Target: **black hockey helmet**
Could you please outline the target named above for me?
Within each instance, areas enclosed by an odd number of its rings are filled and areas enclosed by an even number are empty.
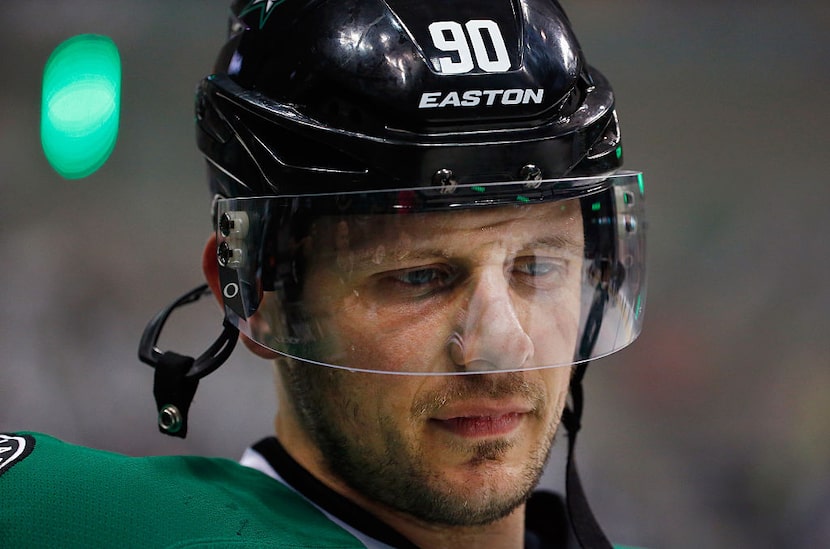
[[[279,195],[430,186],[446,177],[460,184],[607,174],[621,165],[621,147],[612,91],[604,76],[587,64],[565,14],[554,0],[421,2],[371,0],[286,2],[244,0],[233,3],[229,40],[219,55],[214,74],[203,81],[197,96],[198,143],[212,168],[212,190],[226,197]]]
[[[327,332],[303,300],[302,263],[291,250],[305,237],[314,216],[398,212],[430,212],[578,199],[583,205],[585,267],[580,299],[580,340],[572,355],[515,366],[520,369],[570,364],[608,354],[630,343],[639,331],[643,299],[642,181],[638,173],[617,173],[623,156],[612,90],[607,80],[587,63],[561,6],[550,0],[465,1],[448,3],[369,0],[283,2],[246,0],[233,4],[229,35],[212,74],[198,87],[196,112],[198,145],[207,159],[218,227],[220,274],[228,319],[255,341],[275,351],[312,362],[362,369],[319,351],[341,337]],[[602,306],[594,303],[599,286]]]

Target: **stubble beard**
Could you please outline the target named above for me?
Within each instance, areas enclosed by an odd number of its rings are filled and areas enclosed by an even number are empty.
[[[428,523],[449,526],[477,526],[491,523],[505,517],[526,501],[542,476],[553,443],[559,417],[547,425],[543,438],[536,443],[526,457],[518,479],[510,483],[509,490],[494,484],[481,485],[475,499],[455,488],[445,480],[440,471],[430,470],[424,451],[405,439],[388,416],[379,418],[376,428],[380,431],[383,448],[371,448],[361,443],[360,433],[350,433],[341,428],[344,418],[357,412],[362,403],[345,401],[338,398],[341,377],[356,374],[325,367],[295,364],[284,368],[284,376],[301,422],[321,452],[328,470],[351,488],[370,500]],[[449,399],[468,395],[497,397],[509,394],[521,394],[540,403],[546,399],[542,388],[531,386],[513,374],[463,376],[454,379],[447,390],[431,393],[413,405],[412,414],[427,417]],[[468,458],[468,465],[483,471],[489,468],[498,469],[498,463],[514,445],[509,439],[486,440],[449,449],[464,452]]]

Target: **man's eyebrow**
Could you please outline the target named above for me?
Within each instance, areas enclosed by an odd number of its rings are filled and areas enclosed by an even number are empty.
[[[443,258],[447,258],[448,254],[443,249],[432,247],[409,247],[405,249],[397,247],[388,248],[382,244],[372,246],[366,246],[353,250],[354,258],[359,261],[364,261],[379,264],[389,261],[416,260],[422,260]]]
[[[431,243],[421,248],[416,244],[405,249],[395,246],[387,247],[380,243],[379,244],[362,246],[352,249],[354,259],[361,262],[368,262],[376,264],[407,260],[431,260],[452,257],[445,250]],[[581,242],[567,235],[546,235],[535,239],[529,240],[516,247],[517,251],[543,248],[561,250],[580,255],[583,251],[583,246]]]
[[[581,252],[583,248],[583,244],[570,236],[564,235],[549,235],[535,240],[529,243],[526,247],[540,247],[555,248]]]

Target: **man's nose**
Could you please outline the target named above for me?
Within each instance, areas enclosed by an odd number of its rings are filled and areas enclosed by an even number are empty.
[[[526,367],[532,358],[534,351],[534,345],[521,320],[521,316],[511,295],[510,282],[501,268],[492,268],[470,279],[469,296],[466,309],[460,314],[456,331],[451,338],[449,344],[450,355],[455,364],[466,370],[478,371],[512,369]]]

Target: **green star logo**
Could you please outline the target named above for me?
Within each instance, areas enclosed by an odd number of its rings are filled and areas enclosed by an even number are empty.
[[[286,0],[252,0],[240,13],[240,18],[241,18],[253,12],[259,11],[259,29],[262,29],[270,16],[274,8],[283,3]]]

